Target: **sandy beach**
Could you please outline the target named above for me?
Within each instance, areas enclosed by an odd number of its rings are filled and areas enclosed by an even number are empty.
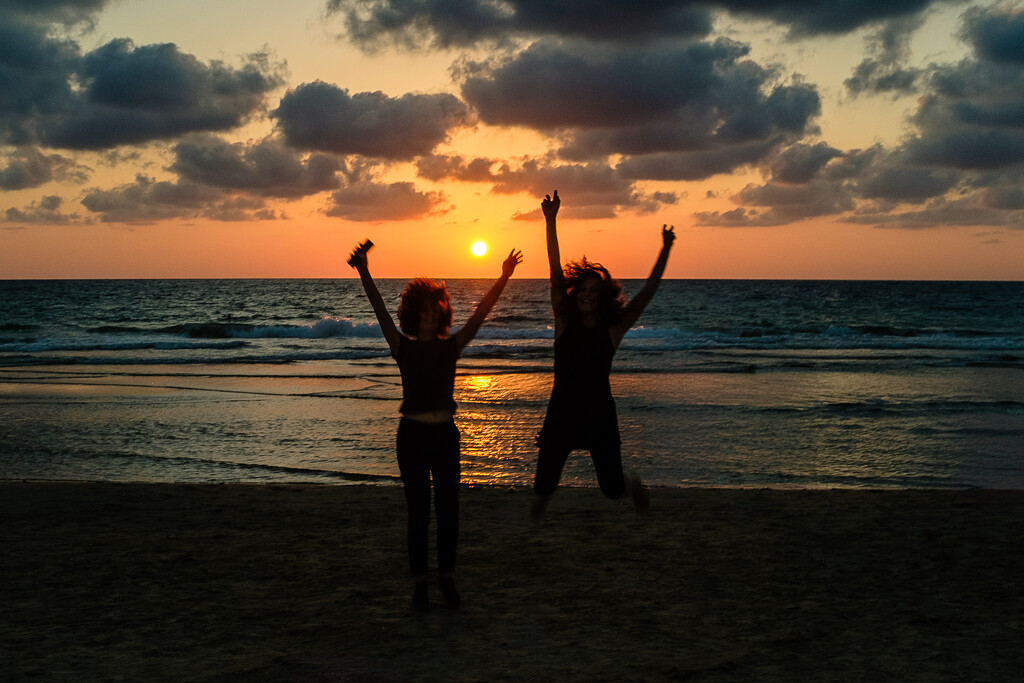
[[[1024,592],[1024,492],[883,491],[654,490],[650,515],[638,518],[629,506],[608,502],[594,489],[560,489],[542,525],[527,522],[528,489],[464,488],[459,573],[463,609],[447,610],[435,590],[428,613],[412,613],[404,544],[404,501],[399,487],[2,483],[1,487],[0,678],[7,680],[619,680],[1012,681],[1024,670]]]

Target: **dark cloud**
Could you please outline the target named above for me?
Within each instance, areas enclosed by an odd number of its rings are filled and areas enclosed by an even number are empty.
[[[779,151],[769,160],[768,165],[772,178],[775,182],[788,184],[799,183],[805,183],[812,179],[828,162],[834,158],[842,156],[842,152],[823,142],[813,145],[798,143]]]
[[[884,222],[887,215],[899,215],[908,220],[894,221],[893,226],[913,223],[915,227],[924,227],[924,215],[936,215],[938,206],[959,206],[961,219],[974,214],[988,222],[990,211],[982,211],[982,193],[971,189],[965,175],[950,169],[907,164],[902,155],[878,145],[866,150],[852,150],[844,154],[822,143],[812,147],[801,143],[781,151],[765,167],[773,176],[763,185],[749,185],[730,198],[740,206],[739,210],[695,213],[698,224],[720,226],[774,226],[818,216],[840,216],[853,212],[859,223]],[[902,209],[908,204],[928,204],[928,211],[909,212]],[[1014,197],[1007,193],[1004,200],[1011,203]],[[912,215],[919,215],[915,221],[908,221]]]
[[[495,175],[494,192],[501,194],[513,194],[524,192],[536,197],[542,197],[556,189],[563,195],[572,198],[572,205],[577,208],[591,206],[624,207],[635,205],[640,198],[632,182],[621,175],[613,168],[598,163],[551,165],[530,159],[517,169],[504,164]]]
[[[80,74],[84,87],[67,115],[43,120],[39,137],[49,146],[73,149],[104,149],[120,145],[174,138],[190,132],[227,130],[240,126],[262,107],[269,92],[283,85],[282,67],[271,62],[267,54],[250,54],[237,70],[217,60],[205,64],[171,44],[136,46],[126,39],[113,41],[85,56]]]
[[[389,44],[408,49],[468,47],[482,43],[501,44],[514,38],[546,36],[632,44],[664,38],[691,38],[707,36],[712,31],[714,13],[723,9],[738,16],[770,20],[788,29],[791,36],[845,33],[886,20],[915,16],[936,4],[962,4],[962,0],[653,0],[638,3],[634,0],[505,0],[499,3],[491,0],[327,0],[327,13],[341,19],[348,40],[370,52]]]
[[[983,188],[978,194],[979,202],[984,208],[1002,210],[1017,211],[1024,210],[1024,179],[1017,179],[1017,182],[997,185]]]
[[[45,11],[37,15],[0,22],[0,115],[0,142],[17,145],[36,144],[59,148],[96,150],[177,137],[187,132],[228,130],[242,124],[263,107],[267,93],[283,85],[282,66],[273,64],[266,54],[249,55],[237,69],[215,60],[207,65],[170,44],[137,46],[127,39],[115,40],[83,56],[75,42],[52,36]],[[74,7],[73,3],[54,3],[54,9]]]
[[[1015,10],[1005,7],[994,6],[983,8],[976,7],[968,10],[964,16],[963,36],[974,48],[977,55],[982,59],[1020,65],[1024,65],[1024,13],[1019,8]]]
[[[22,224],[41,224],[46,225],[65,224],[79,222],[81,217],[76,213],[65,214],[61,212],[63,201],[61,197],[54,195],[47,195],[37,202],[33,202],[24,209],[8,208],[3,215],[3,221],[7,223]]]
[[[578,43],[570,46],[540,41],[501,64],[469,63],[463,67],[462,95],[480,114],[481,120],[494,125],[522,125],[541,130],[635,124],[656,120],[677,111],[689,103],[709,99],[713,90],[720,91],[727,87],[721,64],[734,64],[748,53],[748,47],[732,41],[721,40],[678,47],[658,47],[625,51],[613,51],[591,44]]]
[[[916,92],[918,80],[921,74],[920,70],[886,66],[875,60],[869,59],[861,62],[855,69],[854,75],[843,83],[853,96],[867,92],[872,93],[883,93],[910,94]]]
[[[1003,211],[981,206],[973,199],[951,201],[939,200],[920,210],[901,212],[896,211],[868,212],[856,212],[841,219],[842,222],[903,229],[927,229],[941,227],[972,226],[1002,226],[1020,229],[1024,229],[1024,211]]]
[[[428,215],[445,213],[451,209],[442,193],[436,192],[423,192],[416,190],[413,184],[408,182],[398,182],[387,184],[381,184],[366,180],[353,183],[331,194],[331,205],[327,210],[327,215],[353,221],[390,221],[420,219]]]
[[[746,59],[748,46],[720,39],[712,43],[611,50],[584,43],[570,45],[540,42],[499,64],[471,63],[463,66],[463,97],[479,111],[482,120],[493,125],[519,125],[559,134],[563,144],[559,151],[563,158],[576,161],[602,159],[615,154],[627,155],[620,168],[630,178],[671,180],[700,179],[758,161],[778,144],[816,130],[811,122],[822,110],[816,88],[803,83],[779,83],[779,73]]]
[[[16,20],[44,21],[69,25],[81,22],[91,21],[97,12],[109,3],[105,0],[1,0],[0,5],[0,24]]]
[[[912,120],[919,131],[904,146],[911,162],[963,169],[988,169],[1008,167],[1024,162],[1024,70],[1007,64],[980,61],[968,59],[954,65],[934,67],[928,82],[929,88]]]
[[[159,181],[140,174],[133,183],[108,190],[97,189],[88,193],[81,202],[89,211],[99,214],[102,222],[130,222],[145,223],[171,219],[194,218],[209,218],[217,220],[257,220],[276,217],[274,213],[267,210],[260,199],[227,195],[219,189],[186,180],[170,181]]]
[[[19,190],[37,187],[51,181],[86,182],[90,169],[58,154],[44,154],[38,148],[19,148],[8,156],[6,167],[0,168],[0,190]]]
[[[0,142],[15,145],[32,144],[38,140],[37,120],[58,116],[72,108],[75,99],[69,81],[79,63],[80,55],[76,43],[50,37],[46,27],[16,19],[6,20],[0,14],[0,94]]]
[[[476,158],[468,162],[457,154],[422,158],[417,165],[421,176],[436,182],[447,179],[493,183],[492,191],[499,194],[527,193],[539,198],[556,189],[563,195],[572,198],[572,203],[565,208],[566,214],[574,218],[601,218],[614,217],[619,210],[628,210],[638,213],[651,213],[666,204],[675,204],[679,198],[676,194],[665,192],[645,193],[637,189],[634,182],[614,168],[602,163],[570,164],[557,164],[547,160],[527,159],[515,168],[508,163],[482,158]],[[533,213],[516,217],[524,219],[532,219]]]
[[[212,135],[198,135],[180,142],[174,148],[176,159],[169,168],[185,180],[225,189],[251,192],[258,195],[293,198],[338,188],[340,184],[337,174],[344,167],[338,158],[316,152],[304,159],[275,139],[269,138],[253,144],[229,143]]]
[[[875,164],[865,169],[857,180],[857,189],[860,196],[867,199],[882,199],[910,203],[918,203],[931,198],[943,195],[960,181],[959,175],[946,169],[923,166],[911,166],[898,163],[889,164]]]
[[[789,29],[792,37],[815,35],[844,34],[866,26],[872,26],[884,21],[905,18],[913,18],[932,7],[943,4],[966,4],[967,0],[721,0],[716,4],[730,11],[770,20]]]
[[[910,39],[923,23],[924,19],[922,15],[903,17],[886,22],[868,37],[868,51],[871,56],[865,59],[855,68],[853,76],[844,82],[848,91],[855,96],[865,92],[906,94],[915,92],[921,71],[907,66],[910,55]]]
[[[712,29],[712,8],[703,3],[656,0],[637,2],[618,0],[572,0],[557,2],[534,0],[509,0],[499,3],[486,0],[327,0],[327,14],[340,17],[348,40],[370,52],[386,45],[394,45],[409,49],[468,47],[482,42],[502,44],[515,37],[545,35],[629,42],[662,37],[695,37],[707,35]]]
[[[718,174],[729,173],[746,166],[754,165],[769,155],[776,146],[781,143],[782,139],[772,139],[767,141],[728,146],[721,146],[715,149],[692,152],[671,152],[630,157],[623,160],[617,168],[624,177],[632,179],[661,180],[702,180]]]
[[[731,198],[745,208],[724,212],[699,212],[694,214],[698,225],[731,227],[752,226],[778,226],[813,217],[841,214],[854,208],[853,198],[841,184],[818,180],[802,184],[782,184],[771,182],[761,186],[749,185]]]
[[[493,167],[500,162],[496,160],[479,157],[473,159],[468,162],[460,155],[431,155],[422,157],[416,161],[417,172],[420,177],[436,182],[447,179],[452,179],[464,182],[492,182],[495,177],[492,171]]]
[[[451,129],[470,123],[465,105],[451,94],[408,94],[393,99],[380,92],[368,92],[351,95],[347,90],[323,82],[305,83],[286,94],[273,114],[286,141],[295,147],[346,154],[355,154],[397,160],[404,160],[430,153],[433,148],[447,140]]]

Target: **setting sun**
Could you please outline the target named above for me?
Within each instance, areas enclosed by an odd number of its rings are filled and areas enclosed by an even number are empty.
[[[486,244],[482,242],[476,242],[472,245],[471,250],[474,255],[479,257],[485,255],[488,248]]]

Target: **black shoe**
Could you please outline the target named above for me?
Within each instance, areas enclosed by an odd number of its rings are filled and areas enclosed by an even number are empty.
[[[428,586],[427,581],[423,579],[414,582],[414,588],[412,600],[413,609],[418,612],[422,612],[427,610],[429,606],[428,591]]]
[[[440,577],[438,580],[438,586],[441,591],[448,606],[454,608],[458,608],[461,603],[461,598],[455,588],[454,579],[451,577]]]

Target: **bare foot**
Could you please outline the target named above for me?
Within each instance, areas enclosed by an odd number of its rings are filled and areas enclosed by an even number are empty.
[[[530,520],[535,523],[542,522],[545,512],[550,496],[542,496],[535,493],[530,509]]]
[[[650,502],[649,491],[639,476],[632,472],[626,476],[627,489],[633,501],[635,510],[639,514],[646,514],[649,510]]]

